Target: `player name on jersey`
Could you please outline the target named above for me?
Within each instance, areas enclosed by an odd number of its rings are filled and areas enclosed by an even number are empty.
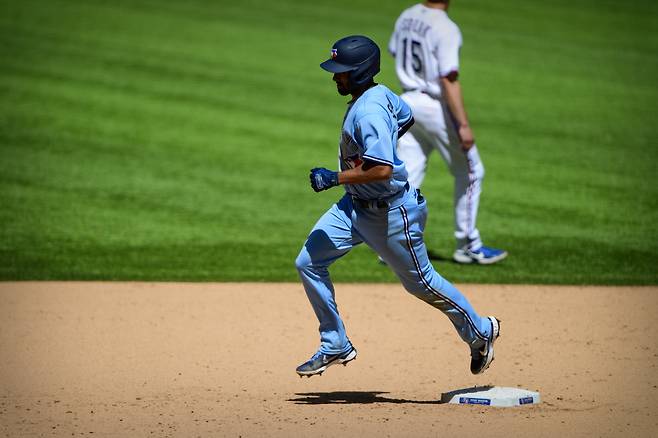
[[[421,20],[413,18],[406,18],[401,21],[400,26],[400,31],[406,31],[413,32],[424,38],[429,30],[430,30],[430,26],[428,24]]]

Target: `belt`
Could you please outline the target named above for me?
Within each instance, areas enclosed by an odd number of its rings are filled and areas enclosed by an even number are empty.
[[[362,208],[375,209],[386,209],[390,208],[393,203],[404,195],[409,190],[410,186],[408,182],[407,182],[402,190],[395,194],[389,197],[382,199],[368,200],[359,198],[353,195],[351,197],[354,204]]]

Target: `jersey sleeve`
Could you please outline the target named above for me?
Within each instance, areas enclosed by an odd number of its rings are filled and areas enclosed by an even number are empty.
[[[408,104],[402,99],[398,99],[399,103],[399,108],[397,109],[396,116],[398,123],[398,138],[405,134],[414,122],[412,111]]]
[[[356,126],[356,141],[361,144],[364,150],[362,158],[368,160],[381,164],[393,166],[394,160],[394,155],[393,146],[391,140],[391,130],[387,123],[387,119],[378,114],[366,114],[357,121]]]
[[[459,71],[459,53],[462,43],[462,38],[461,33],[458,27],[454,26],[440,36],[437,42],[437,54],[440,77],[447,77],[450,73]]]

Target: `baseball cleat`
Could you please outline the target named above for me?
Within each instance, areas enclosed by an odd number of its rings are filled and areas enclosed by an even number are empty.
[[[310,377],[314,375],[321,375],[328,367],[339,364],[347,365],[347,363],[355,359],[357,355],[357,351],[353,346],[346,352],[334,355],[327,355],[318,351],[308,361],[296,368],[297,375]]]
[[[509,254],[506,251],[498,249],[483,246],[476,250],[473,250],[466,248],[457,249],[453,255],[453,260],[458,263],[465,264],[475,263],[480,264],[492,264],[502,260]]]
[[[494,317],[490,316],[486,317],[491,321],[492,329],[490,340],[489,339],[481,349],[471,349],[471,363],[470,368],[472,373],[476,375],[485,371],[490,365],[494,359],[494,350],[493,346],[500,334],[500,321]]]

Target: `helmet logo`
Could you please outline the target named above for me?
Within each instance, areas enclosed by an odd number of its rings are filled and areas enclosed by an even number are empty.
[[[338,56],[338,54],[337,49],[333,48],[331,50],[331,58],[334,59]]]

